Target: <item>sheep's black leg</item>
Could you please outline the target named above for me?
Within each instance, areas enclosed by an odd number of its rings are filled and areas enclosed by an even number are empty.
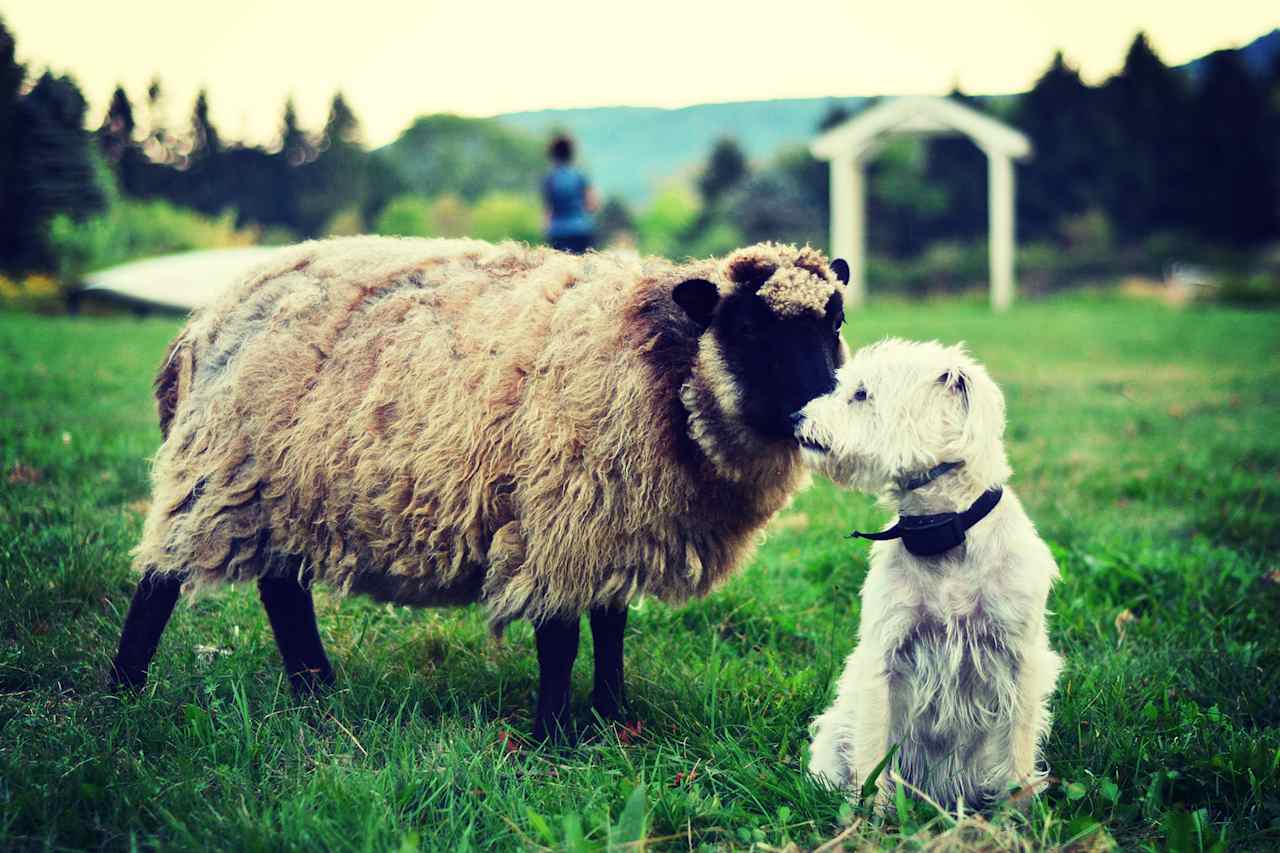
[[[314,692],[321,684],[328,685],[334,683],[333,671],[325,653],[318,630],[310,589],[304,586],[295,574],[281,577],[261,577],[258,582],[261,599],[266,610],[288,676],[295,694],[304,695]]]
[[[594,649],[594,671],[593,708],[605,720],[617,719],[624,702],[623,665],[624,634],[628,612],[625,606],[618,609],[610,608],[595,608],[590,611],[590,620]]]
[[[536,627],[535,636],[540,671],[539,692],[533,735],[534,740],[558,739],[566,733],[568,726],[572,667],[577,655],[579,644],[580,616],[549,619]]]
[[[162,634],[172,613],[180,593],[182,578],[178,575],[148,571],[143,575],[134,594],[126,618],[117,654],[113,661],[110,678],[113,685],[137,689],[145,683],[148,667],[156,651]]]

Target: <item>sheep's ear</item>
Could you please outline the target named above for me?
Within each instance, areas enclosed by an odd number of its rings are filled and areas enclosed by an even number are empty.
[[[830,267],[842,284],[848,285],[851,276],[850,269],[848,262],[842,258],[836,258],[831,262]]]
[[[690,317],[704,329],[710,325],[714,310],[719,300],[719,293],[715,284],[705,279],[690,279],[677,284],[672,292],[672,298]]]

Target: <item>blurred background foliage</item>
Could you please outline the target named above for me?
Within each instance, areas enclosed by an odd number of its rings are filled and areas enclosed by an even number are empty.
[[[546,165],[540,137],[498,120],[439,115],[418,117],[393,143],[373,151],[363,144],[356,112],[340,92],[334,95],[323,128],[303,128],[291,101],[283,104],[278,140],[265,148],[227,139],[210,121],[208,92],[197,96],[185,126],[167,126],[163,83],[157,78],[137,105],[118,87],[100,123],[94,123],[74,79],[48,72],[35,75],[16,61],[14,35],[0,23],[0,220],[0,266],[11,289],[34,273],[71,287],[83,273],[145,256],[205,247],[284,243],[318,236],[366,233],[539,241],[543,225],[537,186]],[[1030,91],[1017,97],[976,98],[957,91],[950,96],[1011,123],[1030,136],[1036,152],[1018,173],[1019,282],[1025,292],[1116,282],[1129,275],[1165,278],[1173,268],[1211,269],[1219,293],[1250,304],[1280,299],[1280,49],[1263,64],[1239,50],[1220,50],[1182,68],[1167,67],[1139,34],[1117,74],[1092,87],[1059,54]],[[642,202],[609,196],[599,214],[599,242],[672,257],[717,255],[749,242],[775,240],[826,246],[828,222],[828,169],[801,144],[752,160],[743,141],[726,134],[709,149],[701,166],[672,175]],[[869,279],[874,289],[919,294],[983,287],[987,273],[987,165],[984,155],[965,137],[894,139],[869,167]],[[835,126],[851,114],[849,102],[832,101],[812,132]]]

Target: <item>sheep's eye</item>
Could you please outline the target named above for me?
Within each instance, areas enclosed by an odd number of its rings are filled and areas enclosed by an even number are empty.
[[[852,396],[852,400],[856,402],[862,402],[868,399],[868,395],[865,387],[859,387]]]

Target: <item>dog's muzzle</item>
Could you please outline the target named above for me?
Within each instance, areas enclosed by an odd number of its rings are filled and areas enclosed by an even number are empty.
[[[794,435],[801,449],[819,455],[826,455],[830,450],[830,446],[817,439],[811,435],[807,434],[805,428],[809,421],[802,412],[795,412],[790,417]]]

